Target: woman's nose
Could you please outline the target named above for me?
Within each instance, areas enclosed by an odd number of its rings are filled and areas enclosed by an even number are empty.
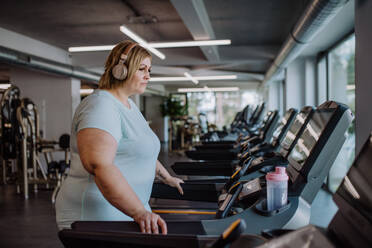
[[[150,72],[148,71],[145,72],[145,77],[146,79],[150,79]]]

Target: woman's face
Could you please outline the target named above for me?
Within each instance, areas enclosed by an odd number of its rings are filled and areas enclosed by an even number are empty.
[[[151,66],[151,62],[150,58],[146,58],[141,61],[139,68],[135,73],[131,80],[126,82],[129,88],[129,89],[132,94],[140,94],[144,93],[145,90],[149,79],[150,79]]]

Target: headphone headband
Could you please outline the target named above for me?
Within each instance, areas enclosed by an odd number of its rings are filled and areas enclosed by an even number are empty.
[[[123,53],[122,53],[120,58],[124,60],[126,60],[128,56],[128,55],[132,49],[136,46],[137,46],[137,43],[133,42],[132,43],[128,45],[125,49]]]

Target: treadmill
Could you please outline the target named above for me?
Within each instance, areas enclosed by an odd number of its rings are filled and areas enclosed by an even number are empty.
[[[214,146],[218,146],[216,147],[227,145],[227,146],[236,144],[240,139],[244,137],[245,139],[249,138],[249,136],[253,137],[254,136],[258,136],[260,135],[260,131],[264,129],[266,124],[269,120],[271,117],[272,119],[271,114],[273,114],[273,111],[268,111],[265,116],[260,123],[256,124],[253,126],[247,122],[244,126],[242,125],[236,127],[236,132],[240,133],[238,138],[234,140],[229,141],[229,142],[225,141],[223,144],[217,143],[212,143],[206,144],[204,141],[201,146],[197,146],[195,147],[202,148],[214,148]]]
[[[259,156],[263,155],[268,152],[274,151],[278,148],[286,134],[288,130],[291,126],[294,119],[297,111],[294,109],[289,109],[279,123],[274,131],[269,143],[264,142],[255,146],[251,148],[247,147],[247,151],[243,151],[238,161],[236,154],[235,159],[231,160],[202,161],[196,161],[178,162],[174,163],[171,167],[176,174],[181,175],[188,175],[221,176],[229,176],[233,174],[234,168],[245,161],[248,156]],[[313,109],[310,107],[305,107],[303,113],[305,114],[309,113]],[[215,150],[214,153],[220,154],[224,151]],[[272,157],[274,154],[267,154]],[[255,163],[259,162],[257,159]]]
[[[230,136],[228,132],[227,134],[219,140],[213,140],[209,139],[205,140],[202,141],[202,144],[233,144],[237,141],[238,136],[237,132],[239,132],[239,130],[237,130],[237,127],[241,126],[242,122],[238,116],[238,114],[231,125]],[[257,130],[257,123],[261,117],[262,114],[265,107],[265,103],[263,101],[261,104],[257,105],[257,106],[250,117],[248,121],[244,121],[248,129],[249,128],[256,128]],[[211,135],[207,136],[210,138]],[[219,133],[218,131],[217,134]]]
[[[198,240],[206,238],[210,235],[218,236],[235,221],[243,219],[250,223],[243,233],[250,234],[260,234],[262,230],[270,228],[279,229],[279,228],[296,229],[308,224],[310,216],[310,207],[326,176],[345,140],[345,133],[353,119],[352,112],[345,105],[330,101],[318,107],[289,156],[288,172],[290,181],[288,204],[281,209],[269,212],[265,208],[265,199],[260,199],[250,207],[239,213],[230,212],[238,196],[242,199],[250,197],[249,188],[241,183],[234,185],[235,190],[231,190],[218,211],[218,216],[228,216],[221,219],[194,221],[167,221],[168,229],[173,231],[167,235],[149,234],[140,234],[138,225],[133,222],[111,221],[77,221],[72,224],[72,229],[65,229],[59,232],[59,236],[62,242],[68,247],[84,246],[90,244],[100,243],[109,246],[113,240],[130,247],[155,247],[187,247],[200,247]]]
[[[259,125],[258,123],[263,113],[265,107],[265,103],[263,102],[257,106],[255,112],[250,116],[249,120],[241,121],[237,125],[233,125],[231,129],[233,133],[234,132],[238,132],[240,131],[239,128],[240,128],[244,129],[241,131],[246,132],[252,132],[257,131],[258,127],[259,129]],[[230,141],[232,142],[236,141],[234,140]],[[204,141],[203,144],[205,144]]]
[[[285,114],[280,120],[278,124],[276,126],[273,133],[270,143],[273,141],[273,137],[277,139],[279,143],[280,143],[285,133],[285,132],[291,124],[294,118],[297,113],[297,109],[292,108],[288,110],[287,110]],[[237,146],[241,140],[240,138],[237,142],[230,144],[216,144],[202,145],[198,145],[194,147],[197,150],[218,150],[222,151],[224,149],[231,149]],[[261,142],[262,146],[267,145],[269,144],[265,142]],[[249,140],[247,139],[245,143],[246,144],[248,145]],[[261,141],[257,140],[256,143]],[[256,135],[257,138],[254,139],[259,139]],[[281,131],[283,130],[284,132]],[[262,148],[261,146],[260,149]]]
[[[359,154],[336,192],[332,197],[338,208],[337,212],[326,229],[310,225],[295,231],[285,230],[269,230],[265,231],[263,236],[272,239],[261,247],[269,248],[271,247],[280,248],[315,247],[329,248],[338,247],[363,248],[372,247],[372,173],[372,132],[364,144]],[[239,239],[233,243],[231,247],[239,247],[234,245],[239,243],[240,247],[250,246],[249,242],[245,243],[243,239],[244,235]]]
[[[218,150],[218,151],[212,149],[202,150],[191,150],[185,152],[186,156],[192,159],[197,160],[234,160],[241,149],[240,147],[236,147],[226,151],[222,151]],[[264,142],[269,142],[275,127],[275,125],[278,120],[278,111],[269,111],[263,121],[259,133],[252,135],[259,137],[255,139],[255,142],[261,141]]]
[[[194,168],[201,170],[205,170],[206,174],[211,175],[216,175],[227,174],[231,177],[223,179],[219,178],[196,180],[184,180],[185,184],[182,184],[184,195],[180,195],[177,189],[160,182],[155,182],[152,189],[152,193],[151,197],[156,198],[194,201],[217,202],[219,196],[225,184],[229,181],[235,182],[247,173],[251,173],[260,169],[266,166],[279,165],[287,165],[287,157],[289,153],[293,148],[309,120],[313,112],[313,108],[309,106],[303,108],[296,116],[280,145],[280,152],[270,153],[270,158],[263,156],[256,158],[251,161],[242,162],[241,168],[237,174],[232,170],[233,163],[229,161],[220,164],[220,161],[210,162],[204,162],[206,166],[199,165],[203,163],[193,162],[198,165],[185,164],[183,169],[181,166],[173,169],[176,173],[180,174],[186,170]],[[228,169],[227,165],[230,165],[232,169]],[[208,168],[209,165],[214,166],[213,168]],[[249,168],[243,168],[248,164]]]
[[[236,148],[237,143],[238,145],[243,136],[246,140],[250,137],[259,136],[260,134],[265,132],[265,129],[267,129],[271,123],[268,123],[273,112],[269,111],[265,116],[265,117],[259,126],[258,128],[253,131],[245,130],[247,129],[240,130],[240,135],[233,140],[215,143],[211,143],[211,142],[207,143],[207,144],[203,142],[202,145],[198,145],[194,146],[194,149],[186,152],[187,157],[189,153],[190,153],[192,157],[194,151],[201,152],[206,152],[203,150],[212,150],[217,148],[217,149],[221,148],[222,149],[233,149],[232,152],[236,152],[240,150]]]
[[[224,130],[222,131],[218,130],[206,133],[201,138],[202,142],[226,142],[233,141],[237,139],[239,134],[235,131],[239,131],[240,128],[246,128],[247,125],[250,118],[250,107],[248,104],[243,110],[238,112],[235,116],[231,124],[230,125],[230,131]]]
[[[94,222],[86,223],[73,223],[73,231],[65,229],[59,233],[59,237],[65,248],[79,248],[83,247],[96,248],[114,248],[131,247],[135,248],[164,247],[191,248],[189,247],[216,248],[223,248],[230,247],[230,244],[238,238],[240,239],[234,244],[238,245],[243,242],[245,246],[254,247],[264,244],[267,240],[261,236],[245,234],[242,238],[241,234],[245,231],[246,225],[244,220],[239,219],[234,222],[219,235],[207,235],[200,229],[194,231],[201,235],[189,235],[179,234],[180,230],[179,225],[168,224],[168,235],[138,233],[137,224],[133,222],[127,225],[127,229],[133,229],[125,234],[116,231],[118,222],[105,223],[108,232],[102,232],[101,228],[96,228]],[[186,228],[194,228],[197,226],[193,223],[185,223],[186,226],[180,229]]]
[[[331,122],[336,118],[332,115],[337,113],[333,113],[334,109],[326,107],[335,102],[329,102],[320,106],[315,111],[306,127],[288,157],[289,164],[287,168],[290,180],[289,183],[289,190],[288,194],[294,196],[295,199],[302,195],[309,207],[323,182],[321,178],[325,178],[345,139],[344,135],[335,142],[335,150],[333,151],[329,148],[327,157],[323,157],[318,158],[318,154],[325,154],[323,142],[331,142],[327,137],[330,133],[338,130],[332,130],[334,123]],[[251,173],[239,179],[244,186],[236,190],[231,196],[225,194],[219,195],[219,201],[228,199],[230,197],[230,203],[222,203],[220,209],[217,213],[217,217],[226,217],[231,207],[233,203],[233,199],[239,198],[241,203],[241,209],[245,209],[249,208],[251,203],[255,203],[256,199],[265,187],[265,173]],[[265,206],[265,202],[261,201],[260,205],[255,206],[257,211],[261,211]],[[169,210],[171,216],[178,212],[183,214],[183,211],[178,209],[177,211]],[[165,215],[166,211],[161,209],[162,218],[168,219],[169,215]],[[311,180],[308,179],[310,171],[316,175],[312,175]],[[210,219],[211,216],[202,216],[203,219]],[[194,209],[192,214],[198,214]],[[299,209],[306,210],[305,206]],[[328,159],[329,161],[317,162]],[[349,127],[344,125],[345,130]],[[209,213],[204,213],[207,215],[212,215]],[[248,201],[246,195],[249,195]],[[318,176],[320,179],[315,180]],[[350,121],[352,117],[350,113]],[[342,105],[339,106],[342,110]],[[252,194],[254,199],[251,199]]]

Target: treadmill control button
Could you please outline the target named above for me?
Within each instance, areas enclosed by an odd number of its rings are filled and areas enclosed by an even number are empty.
[[[243,185],[243,188],[239,196],[239,199],[245,198],[246,197],[261,190],[262,188],[260,184],[260,179],[258,178],[255,179],[247,182]]]

